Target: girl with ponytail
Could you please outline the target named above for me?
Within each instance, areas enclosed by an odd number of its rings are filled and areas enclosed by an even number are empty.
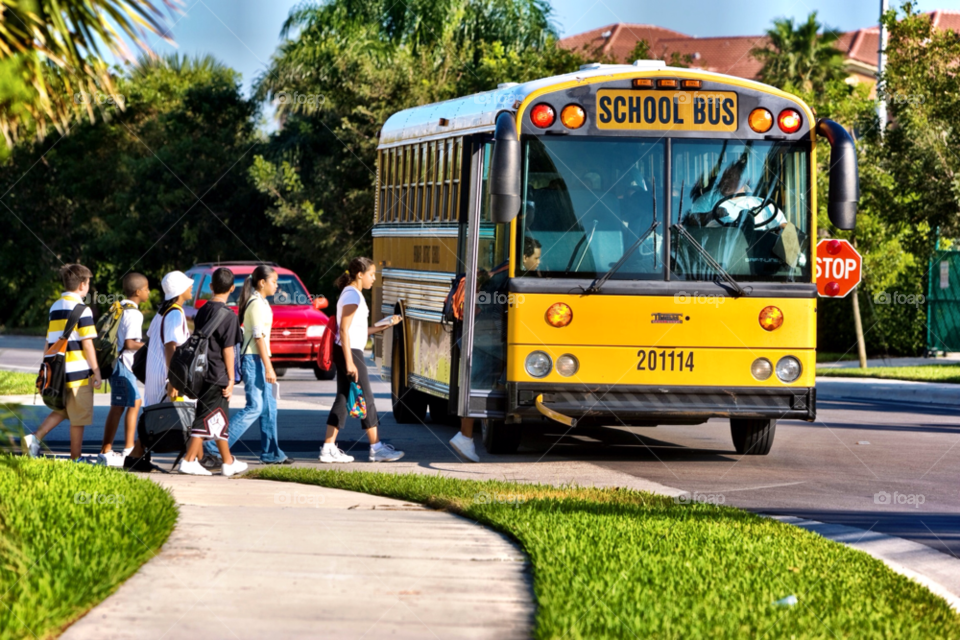
[[[261,448],[260,461],[264,464],[290,464],[294,461],[279,448],[277,432],[277,411],[276,400],[272,386],[277,383],[277,377],[271,362],[270,337],[273,319],[273,314],[267,298],[274,295],[278,288],[278,274],[272,267],[262,264],[257,266],[245,281],[238,302],[238,315],[243,326],[243,340],[240,353],[240,364],[247,405],[230,420],[228,447],[233,447],[248,428],[259,419],[261,436]],[[209,440],[205,445],[204,466],[215,466],[216,446]]]
[[[336,440],[339,431],[345,424],[348,413],[347,402],[351,384],[355,382],[359,385],[366,403],[367,415],[361,421],[361,425],[366,432],[370,442],[369,460],[373,462],[399,460],[405,454],[380,441],[378,437],[378,418],[374,402],[374,395],[369,380],[363,353],[369,336],[393,326],[403,319],[394,315],[390,322],[377,327],[369,327],[369,312],[362,291],[371,288],[376,280],[376,268],[372,260],[360,256],[350,262],[346,271],[338,277],[335,284],[341,292],[337,305],[337,324],[339,328],[333,355],[337,373],[337,394],[327,420],[326,437],[320,453],[320,461],[326,463],[347,463],[355,460],[337,447]]]

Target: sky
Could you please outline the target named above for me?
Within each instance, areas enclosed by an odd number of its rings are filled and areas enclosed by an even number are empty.
[[[817,10],[820,22],[845,31],[875,25],[879,14],[880,0],[634,0],[552,0],[555,23],[562,37],[616,22],[652,24],[695,36],[758,35],[768,28],[775,17],[788,17],[803,21],[810,11]],[[271,56],[279,44],[282,25],[292,7],[299,5],[301,0],[183,0],[183,13],[169,18],[177,48],[173,48],[157,38],[150,39],[154,50],[160,53],[176,51],[192,55],[209,53],[241,73],[245,93],[249,96],[251,84],[267,68]],[[919,0],[917,6],[922,12],[937,9],[960,10],[960,0]],[[900,6],[900,0],[891,0],[891,5]]]

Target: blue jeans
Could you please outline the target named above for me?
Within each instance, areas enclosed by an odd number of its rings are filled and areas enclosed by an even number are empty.
[[[266,381],[264,366],[260,356],[248,354],[241,358],[241,370],[245,388],[246,406],[230,419],[228,444],[232,452],[235,444],[249,427],[259,419],[260,423],[261,443],[260,462],[265,463],[277,463],[283,461],[287,456],[279,447],[277,432],[277,405],[270,386]],[[206,452],[219,455],[214,441],[208,441],[203,444]]]

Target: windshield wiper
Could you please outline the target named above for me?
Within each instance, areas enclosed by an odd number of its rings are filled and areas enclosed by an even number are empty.
[[[655,220],[647,230],[628,248],[617,262],[600,278],[595,281],[585,292],[587,294],[598,293],[602,287],[609,279],[627,260],[650,235],[659,225],[659,221]]]
[[[598,293],[602,287],[609,279],[626,261],[639,247],[660,224],[657,218],[657,209],[656,186],[655,176],[652,176],[652,213],[653,221],[650,227],[626,250],[618,261],[600,278],[595,281],[585,292],[585,294]],[[654,242],[655,248],[656,251],[656,242]]]
[[[717,273],[733,287],[736,292],[736,297],[744,296],[746,292],[743,288],[713,257],[684,227],[679,224],[672,224],[670,229],[679,233],[679,235],[688,241],[704,259],[710,267],[714,269]]]

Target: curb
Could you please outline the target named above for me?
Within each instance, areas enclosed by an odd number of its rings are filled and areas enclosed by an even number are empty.
[[[880,379],[847,379],[823,377],[816,377],[817,400],[849,400],[878,401],[890,403],[904,403],[930,405],[942,405],[954,407],[960,404],[960,385],[952,384]]]
[[[804,529],[863,552],[881,561],[894,571],[918,583],[946,601],[953,610],[960,613],[960,598],[956,584],[952,590],[937,580],[951,581],[960,584],[957,578],[960,574],[960,560],[949,556],[919,543],[880,533],[842,525],[831,524],[789,516],[764,516]],[[915,567],[923,566],[923,573],[908,567],[902,562],[908,562]]]

